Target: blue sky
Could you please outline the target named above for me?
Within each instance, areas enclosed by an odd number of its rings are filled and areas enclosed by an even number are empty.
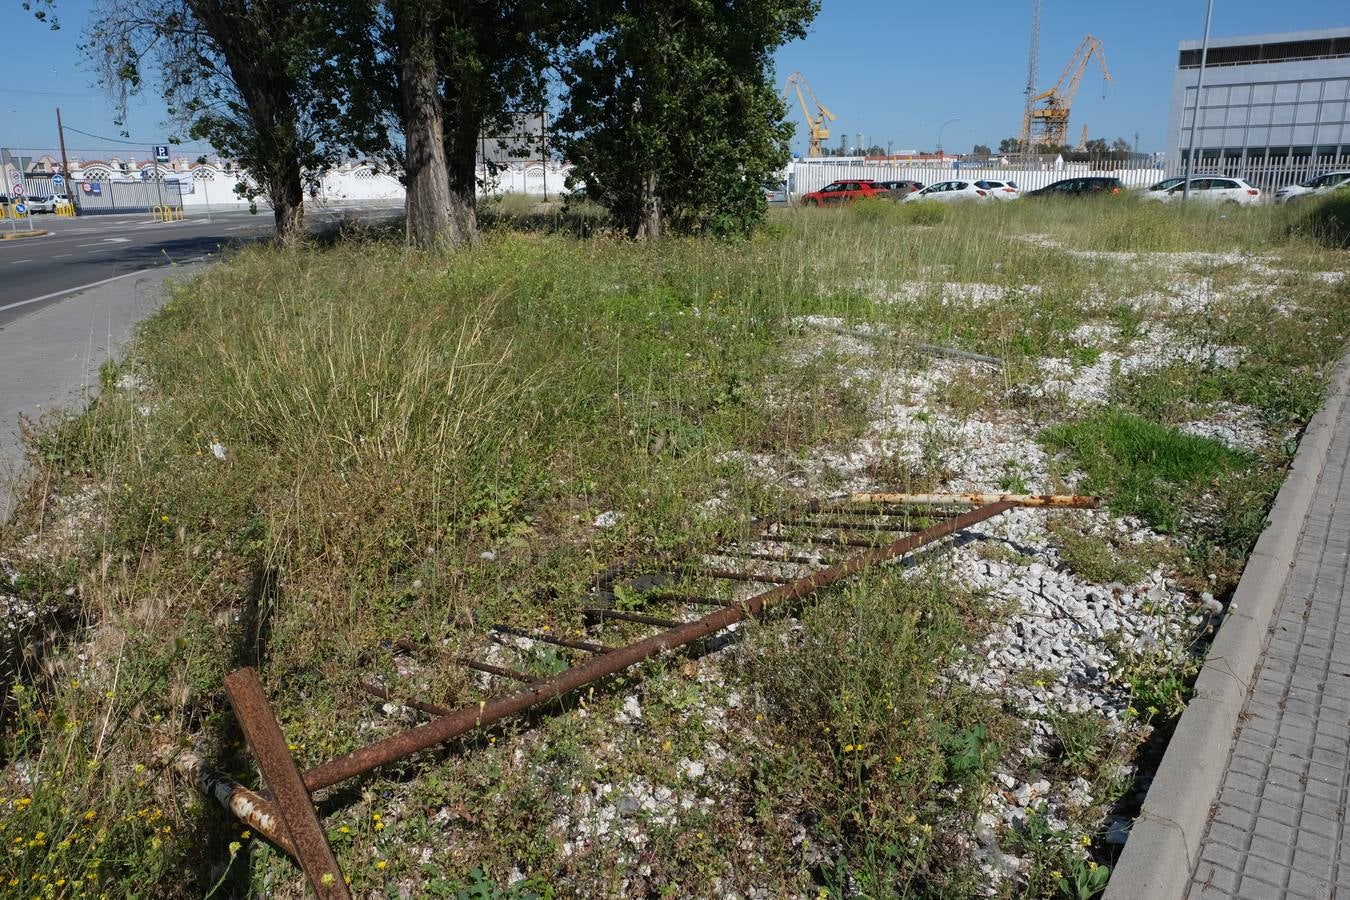
[[[1030,1],[967,0],[956,5],[899,3],[894,0],[825,0],[807,38],[780,50],[777,61],[779,81],[796,69],[804,74],[823,103],[838,115],[833,134],[863,132],[867,142],[902,149],[934,149],[942,122],[959,117],[941,135],[947,150],[968,151],[974,143],[996,144],[1019,130],[1030,28]],[[1043,0],[1039,85],[1052,84],[1086,33],[1100,37],[1115,82],[1105,86],[1094,62],[1085,76],[1074,106],[1070,130],[1075,141],[1084,121],[1093,137],[1139,139],[1141,150],[1162,149],[1177,42],[1202,36],[1205,1],[1111,3]],[[89,0],[57,0],[62,30],[53,32],[13,6],[6,22],[7,45],[0,59],[0,145],[28,148],[56,146],[55,107],[62,107],[69,149],[106,151],[119,145],[71,132],[70,127],[106,138],[122,138],[107,98],[96,89],[76,47],[89,15]],[[1223,36],[1350,25],[1350,10],[1339,0],[1216,0],[1213,34]],[[139,154],[168,137],[162,104],[150,93],[134,103],[126,127],[135,143],[125,150]],[[790,110],[799,130],[794,150],[806,149],[800,110]]]

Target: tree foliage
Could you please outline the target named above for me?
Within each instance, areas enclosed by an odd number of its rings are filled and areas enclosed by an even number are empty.
[[[325,63],[316,36],[327,26],[322,4],[279,0],[97,0],[82,48],[94,65],[101,83],[113,93],[122,120],[129,101],[153,81],[166,101],[171,122],[190,138],[207,140],[221,154],[237,161],[255,179],[238,187],[247,199],[265,196],[273,208],[279,236],[288,241],[300,236],[305,183],[313,186],[336,157],[337,136],[332,132],[334,97],[323,90],[323,80],[316,77]]]
[[[574,175],[636,237],[658,237],[666,227],[682,233],[743,234],[764,216],[763,182],[774,179],[788,159],[792,126],[785,121],[785,109],[770,79],[772,51],[801,35],[819,7],[815,0],[602,0],[584,4],[589,36],[572,44],[576,49],[562,54],[558,64],[567,97],[558,125],[559,144],[576,168]]]

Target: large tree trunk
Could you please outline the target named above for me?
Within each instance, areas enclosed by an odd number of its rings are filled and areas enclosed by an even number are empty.
[[[445,99],[447,119],[447,161],[450,196],[450,210],[464,240],[471,241],[476,237],[477,158],[482,117],[475,88],[461,83],[450,88]]]
[[[406,228],[408,243],[418,247],[452,246],[462,243],[467,236],[452,213],[452,200],[444,146],[444,130],[435,47],[436,28],[434,3],[429,0],[402,0],[392,4],[399,56],[400,86],[406,147]]]
[[[286,245],[297,243],[303,239],[303,206],[304,194],[301,173],[298,165],[294,165],[274,179],[269,188],[269,195],[273,207],[276,232],[279,240]]]
[[[631,236],[639,240],[654,240],[661,237],[662,229],[661,203],[658,191],[659,185],[659,175],[654,171],[648,171],[639,176],[639,199],[640,203],[636,219],[631,226]]]

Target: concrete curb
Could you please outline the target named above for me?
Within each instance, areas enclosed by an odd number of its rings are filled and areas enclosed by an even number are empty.
[[[43,229],[37,229],[32,231],[16,232],[0,235],[0,240],[19,240],[44,236],[49,233]]]
[[[1326,392],[1323,406],[1307,426],[1289,471],[1269,515],[1268,525],[1258,540],[1195,684],[1195,695],[1179,721],[1104,895],[1104,900],[1178,900],[1185,897],[1211,809],[1217,797],[1244,704],[1263,655],[1265,644],[1328,453],[1339,413],[1350,390],[1350,359],[1347,355],[1337,367]],[[1219,751],[1224,765],[1215,764]]]

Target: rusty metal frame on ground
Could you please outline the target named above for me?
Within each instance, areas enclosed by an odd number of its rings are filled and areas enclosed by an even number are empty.
[[[311,796],[316,792],[540,706],[657,656],[686,646],[871,568],[898,558],[1017,507],[1087,509],[1099,505],[1095,497],[1049,495],[869,493],[812,503],[774,520],[755,520],[750,536],[684,562],[663,564],[659,570],[687,577],[774,586],[742,600],[697,596],[665,589],[662,581],[649,582],[646,596],[682,604],[717,606],[711,613],[686,622],[591,606],[583,611],[591,623],[612,619],[664,629],[658,633],[620,647],[568,639],[502,624],[492,626],[492,632],[541,641],[589,654],[588,658],[547,679],[439,651],[445,661],[520,683],[517,690],[455,709],[414,699],[396,699],[401,705],[426,713],[432,719],[300,773],[253,669],[240,669],[225,678],[226,691],[269,793],[257,794],[210,769],[195,756],[179,755],[176,765],[200,788],[255,831],[296,859],[318,897],[342,900],[350,893],[320,824]],[[799,577],[705,562],[710,558],[766,559],[788,565],[821,567]],[[606,592],[636,568],[631,564],[610,569],[596,580],[597,588]],[[822,544],[832,547],[864,547],[864,551],[840,560],[823,557],[815,548]],[[362,679],[360,689],[381,699],[396,700],[386,687]],[[781,556],[758,549],[765,542],[784,549]],[[877,537],[905,533],[893,541]],[[736,546],[745,542],[757,546],[749,550]],[[930,524],[915,529],[913,519]],[[872,540],[849,536],[871,533]]]

